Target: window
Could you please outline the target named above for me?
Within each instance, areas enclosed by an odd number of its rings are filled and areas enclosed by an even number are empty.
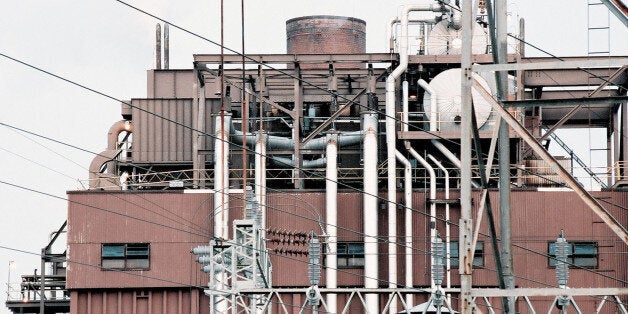
[[[590,268],[596,268],[598,265],[598,249],[597,242],[574,242],[572,243],[568,243],[567,256],[567,263],[571,264],[570,267],[576,266]],[[555,267],[557,262],[555,258],[555,242],[548,242],[548,255],[551,257],[547,259],[550,267]]]
[[[337,259],[338,267],[364,267],[364,243],[357,243],[341,242],[337,242]]]
[[[483,246],[483,242],[479,241],[476,244],[475,253],[474,251],[473,267],[480,268],[484,266]],[[459,249],[458,242],[452,241],[450,244],[450,259],[451,267],[458,268],[459,266]]]
[[[143,270],[149,269],[150,263],[150,244],[146,243],[129,243],[125,244],[102,244],[102,254],[101,267],[105,269]]]

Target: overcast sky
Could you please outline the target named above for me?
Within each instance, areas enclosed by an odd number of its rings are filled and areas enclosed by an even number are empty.
[[[153,67],[154,33],[156,21],[113,0],[67,0],[45,1],[23,0],[18,1],[0,0],[0,52],[22,60],[120,99],[141,98],[146,96],[146,70]],[[121,118],[119,103],[43,74],[0,56],[0,122],[26,129],[95,152],[104,151],[108,128]],[[397,14],[401,5],[412,1],[263,0],[246,2],[245,7],[245,29],[246,53],[285,53],[285,21],[292,17],[316,14],[347,15],[367,21],[367,52],[385,52],[386,23]],[[67,190],[83,189],[78,180],[87,180],[87,169],[94,156],[0,126],[0,180],[64,198]],[[540,1],[542,0],[509,1],[512,18],[524,17],[526,21],[526,40],[558,56],[587,55],[587,0]],[[47,243],[49,234],[60,226],[66,218],[67,205],[65,201],[0,184],[0,245],[38,253]],[[144,1],[130,3],[213,40],[219,41],[220,28],[219,1]],[[191,68],[193,53],[218,53],[218,47],[172,28],[170,34],[171,68]],[[0,248],[0,284],[6,281],[9,261],[15,261],[11,274],[12,281],[18,282],[19,274],[30,273],[39,266],[39,258]],[[225,44],[240,51],[240,1],[227,0],[225,11]],[[611,33],[610,48],[613,55],[628,55],[628,31],[611,15]],[[544,55],[528,47],[527,55]],[[2,303],[0,312],[7,311]]]

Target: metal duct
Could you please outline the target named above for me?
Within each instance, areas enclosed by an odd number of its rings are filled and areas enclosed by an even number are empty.
[[[312,160],[302,160],[301,168],[317,168],[324,167],[327,162],[327,158],[323,157],[318,159]],[[297,167],[293,159],[283,157],[273,156],[269,157],[270,161],[277,165],[293,167]]]

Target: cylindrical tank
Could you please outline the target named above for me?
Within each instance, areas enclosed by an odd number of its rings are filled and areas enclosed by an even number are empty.
[[[286,21],[287,43],[287,54],[362,54],[366,52],[366,22],[360,19],[350,17],[323,15],[315,15],[294,18]],[[301,64],[301,68],[313,68],[328,69],[328,64]],[[335,68],[347,68],[358,67],[361,65],[351,64],[337,64]]]

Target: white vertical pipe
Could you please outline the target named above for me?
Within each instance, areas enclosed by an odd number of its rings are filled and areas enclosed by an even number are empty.
[[[229,137],[228,127],[230,124],[230,116],[224,116],[223,122],[219,115],[216,119],[215,159],[214,166],[214,218],[214,236],[228,239],[229,230],[228,229],[229,209],[228,190],[229,172],[228,162],[229,152]]]
[[[266,137],[262,130],[256,134],[255,153],[255,195],[261,214],[261,229],[264,236],[266,232]]]
[[[364,276],[365,288],[378,288],[378,242],[377,238],[378,234],[378,211],[377,158],[378,149],[377,140],[377,131],[378,127],[377,114],[372,112],[364,114],[364,138],[363,142],[364,152],[363,172],[364,182],[363,210],[364,232],[364,253],[365,257]],[[379,298],[377,294],[366,294],[366,308],[368,312],[375,313],[379,311]]]
[[[413,234],[412,211],[412,179],[411,164],[406,157],[398,151],[396,151],[396,157],[404,166],[404,199],[405,215],[404,219],[405,225],[404,227],[405,239],[405,288],[413,288],[413,242],[412,238]],[[413,303],[414,303],[412,294],[406,294],[406,303],[408,307],[412,307]]]
[[[408,64],[408,34],[409,12],[416,11],[436,11],[440,10],[441,6],[437,4],[423,4],[419,5],[404,5],[400,18],[401,24],[401,36],[399,52],[399,64],[386,79],[386,96],[385,119],[386,135],[387,157],[387,173],[388,209],[389,215],[394,212],[394,217],[396,217],[396,158],[395,154],[396,150],[396,128],[395,124],[396,114],[396,108],[395,81],[406,71]],[[377,295],[367,295],[367,311],[374,312],[379,310]],[[389,274],[389,281],[394,281],[396,284],[396,266],[393,274]],[[392,228],[389,223],[389,237],[394,230],[392,235],[396,235],[396,224]],[[367,175],[366,170],[366,160],[370,159],[365,150],[365,179]],[[371,270],[373,276],[377,279],[377,268]],[[365,217],[365,230],[367,221],[373,217]],[[365,276],[370,277],[365,265]],[[375,245],[375,254],[377,254],[377,246]],[[365,281],[365,287],[369,288],[366,284],[368,277]],[[377,280],[374,281],[375,288],[377,284]],[[375,181],[375,190],[378,185]],[[376,224],[374,229],[377,230]],[[389,258],[389,262],[393,259]]]
[[[228,213],[229,209],[228,198],[228,188],[229,170],[228,163],[229,143],[228,145],[229,135],[230,116],[221,115],[216,117],[214,149],[215,149],[214,168],[214,236],[225,239],[229,239],[228,220],[229,218]],[[226,313],[227,309],[227,302],[224,297],[218,297],[215,301],[215,310],[220,313]],[[226,274],[221,274],[216,289],[224,289],[224,282],[226,282]]]
[[[449,223],[450,219],[450,204],[446,202],[445,207],[446,233],[445,232],[446,246],[446,275],[447,283],[446,288],[451,288],[451,280],[450,243],[450,230],[451,228]],[[450,195],[449,176],[449,172],[435,157],[428,153],[428,158],[432,160],[435,165],[444,172],[445,186],[445,200],[449,200]]]
[[[332,289],[337,288],[337,220],[337,183],[338,177],[337,172],[338,134],[328,134],[327,138],[326,155],[327,159],[326,176],[326,222],[327,244],[328,248],[326,262],[326,287]],[[333,313],[337,313],[337,294],[331,293],[327,295],[327,311]]]
[[[435,172],[432,166],[411,147],[408,142],[407,148],[410,153],[414,158],[418,160],[421,165],[427,170],[430,176],[430,234],[430,243],[436,236],[436,205],[434,201],[436,198],[436,177]],[[436,287],[434,283],[433,279],[430,279],[432,288]],[[433,255],[430,254],[430,259],[432,265],[433,263]]]

